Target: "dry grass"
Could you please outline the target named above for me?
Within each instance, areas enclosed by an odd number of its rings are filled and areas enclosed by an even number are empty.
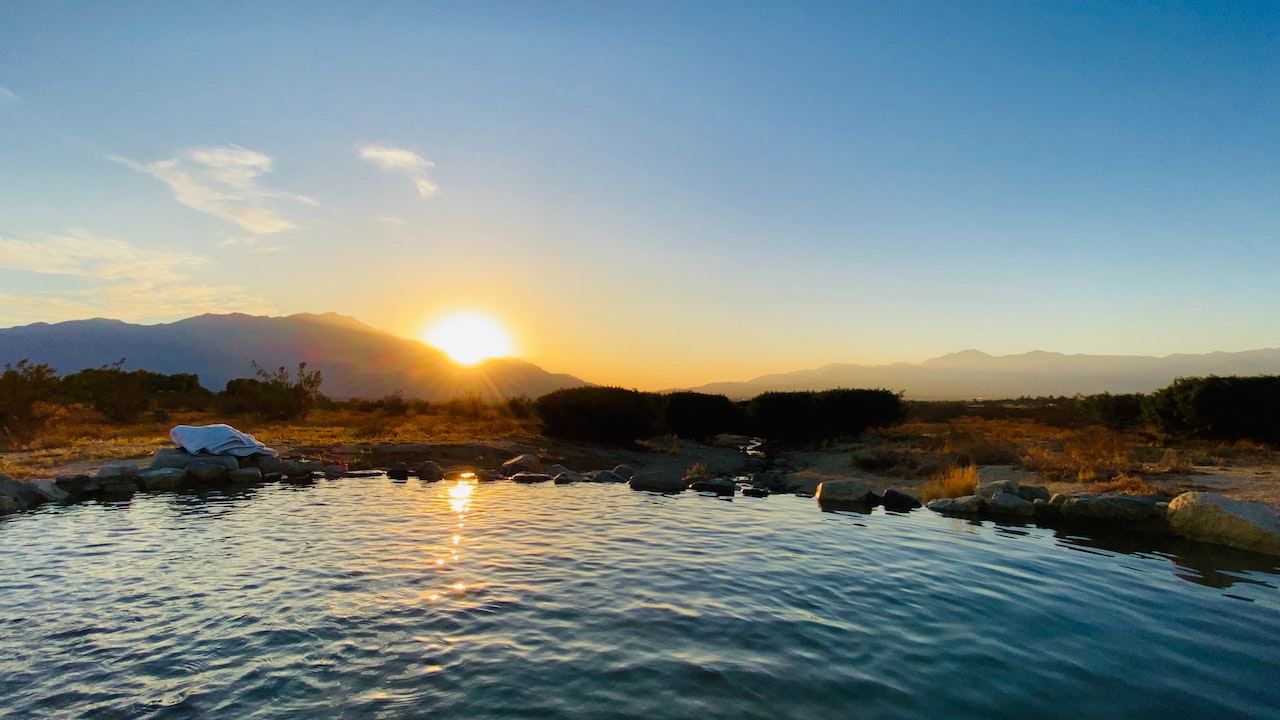
[[[684,478],[704,477],[707,476],[707,464],[704,462],[696,462],[689,466],[684,473]]]
[[[130,425],[119,425],[86,408],[77,407],[61,411],[38,436],[21,448],[0,454],[0,473],[21,479],[51,476],[56,470],[78,463],[101,463],[144,456],[159,448],[172,446],[168,434],[173,425],[226,423],[252,435],[267,445],[279,448],[325,448],[339,445],[420,442],[443,444],[471,442],[514,435],[537,435],[540,429],[536,419],[515,417],[502,405],[451,405],[443,403],[425,412],[412,411],[405,413],[363,412],[345,407],[314,410],[305,421],[265,421],[244,417],[231,417],[211,412],[174,413],[166,418],[148,418]]]
[[[926,503],[934,499],[960,497],[974,494],[977,488],[978,474],[977,468],[971,464],[966,466],[954,466],[932,477],[922,488],[922,499]]]
[[[1113,493],[1139,495],[1147,495],[1160,494],[1159,489],[1147,483],[1141,476],[1122,474],[1110,480],[1102,482],[1096,482],[1090,485],[1089,491],[1096,493]]]

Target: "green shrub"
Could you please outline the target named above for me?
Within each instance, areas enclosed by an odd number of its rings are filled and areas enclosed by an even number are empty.
[[[786,441],[816,441],[857,435],[872,427],[882,427],[900,421],[904,414],[904,406],[900,394],[887,390],[835,389],[821,392],[766,392],[752,399],[747,405],[747,415],[754,433],[765,438]]]
[[[1142,408],[1143,394],[1126,394],[1114,395],[1110,393],[1103,393],[1076,398],[1076,407],[1086,420],[1114,430],[1120,430],[1140,426],[1143,420]]]
[[[224,391],[217,396],[217,405],[220,411],[233,414],[251,414],[274,420],[301,420],[323,397],[319,391],[322,381],[321,370],[307,371],[305,362],[299,363],[295,379],[283,365],[272,373],[265,370],[255,362],[250,363],[260,379],[240,378],[229,380]]]
[[[547,434],[567,439],[628,445],[654,434],[657,416],[658,395],[615,387],[583,387],[557,390],[535,399],[534,406]]]

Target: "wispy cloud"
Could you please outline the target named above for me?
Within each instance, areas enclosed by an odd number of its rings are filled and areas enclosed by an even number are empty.
[[[25,293],[0,292],[0,322],[16,323],[102,316],[134,321],[165,320],[208,312],[271,312],[264,300],[239,285],[202,285],[197,280],[214,261],[206,257],[182,250],[145,248],[118,240],[99,237],[83,230],[73,230],[65,234],[17,238],[0,236],[0,268],[48,276],[39,290]]]
[[[289,200],[313,206],[320,204],[314,199],[304,195],[269,189],[259,186],[258,179],[272,170],[272,159],[264,154],[236,146],[209,148],[192,148],[173,158],[144,163],[117,156],[109,156],[112,160],[156,178],[168,185],[177,201],[189,207],[231,221],[250,233],[269,234],[296,228],[296,224],[284,218],[271,206],[275,200]]]
[[[367,144],[359,148],[360,157],[386,171],[401,174],[411,180],[420,197],[429,198],[438,191],[438,186],[427,177],[427,173],[435,164],[410,150],[389,145]]]
[[[0,86],[0,104],[18,101],[20,97],[7,88]]]
[[[294,249],[290,246],[264,242],[264,238],[256,236],[248,237],[227,237],[215,242],[216,246],[221,248],[240,247],[250,252],[259,253],[277,253]]]

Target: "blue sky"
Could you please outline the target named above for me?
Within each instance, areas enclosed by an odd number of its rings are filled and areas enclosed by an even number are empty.
[[[159,323],[205,312],[339,312],[410,338],[454,311],[486,312],[508,327],[521,355],[550,369],[626,386],[665,388],[845,362],[916,361],[970,347],[997,354],[1031,351],[1158,355],[1280,346],[1280,5],[1273,3],[370,3],[369,7],[311,2],[181,4],[6,2],[0,5],[0,326],[100,316]]]

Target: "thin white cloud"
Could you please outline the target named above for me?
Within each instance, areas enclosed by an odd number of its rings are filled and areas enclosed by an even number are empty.
[[[292,246],[265,243],[263,237],[253,236],[247,237],[227,237],[215,242],[216,247],[223,248],[240,247],[250,252],[261,253],[276,253],[291,250]]]
[[[7,88],[0,87],[0,104],[8,102],[16,102],[20,97]]]
[[[97,237],[81,229],[62,235],[43,235],[30,238],[0,237],[0,268],[48,276],[39,290],[26,293],[0,292],[0,324],[16,324],[35,321],[52,321],[102,316],[131,321],[158,321],[210,312],[236,312],[265,313],[271,311],[263,299],[239,285],[202,285],[196,280],[213,262],[204,256],[181,250],[144,248],[119,240]]]
[[[412,182],[420,197],[429,198],[438,192],[438,186],[427,177],[427,172],[434,167],[433,163],[414,152],[403,148],[388,145],[369,144],[359,147],[360,157],[385,171],[404,175]]]
[[[297,225],[281,216],[272,206],[274,200],[288,200],[316,207],[319,203],[309,196],[264,188],[258,185],[258,179],[271,171],[273,161],[267,155],[236,146],[208,148],[192,148],[172,158],[143,163],[117,156],[108,156],[112,160],[156,178],[168,185],[178,202],[205,213],[231,221],[250,233],[269,234],[294,229]]]

